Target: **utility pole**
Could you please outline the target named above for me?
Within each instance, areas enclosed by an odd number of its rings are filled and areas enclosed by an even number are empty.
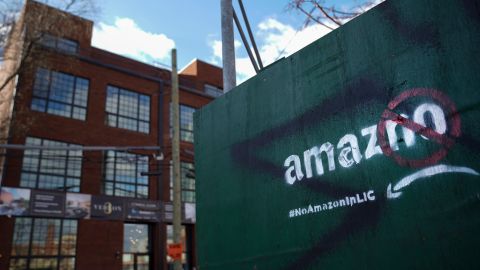
[[[173,240],[175,244],[181,244],[181,190],[180,167],[179,130],[179,89],[177,69],[177,55],[175,47],[172,51],[172,76],[171,93],[172,109],[173,132],[172,141],[172,152],[173,174]],[[182,270],[182,263],[181,259],[175,258],[174,263],[174,270]]]
[[[233,21],[233,9],[231,0],[221,0],[221,17],[222,39],[222,51],[223,73],[223,78],[224,92],[227,92],[236,86],[235,54],[234,42]]]

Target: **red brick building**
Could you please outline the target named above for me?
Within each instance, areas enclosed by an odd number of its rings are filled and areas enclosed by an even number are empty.
[[[42,57],[30,68],[21,72],[16,82],[6,86],[5,93],[14,94],[13,121],[8,132],[7,145],[28,145],[26,150],[7,149],[2,174],[2,195],[11,199],[0,202],[0,262],[0,269],[169,269],[170,258],[166,254],[166,247],[172,236],[169,218],[171,150],[170,121],[171,71],[132,60],[91,46],[93,22],[28,0],[14,31],[37,31],[42,33],[34,49]],[[194,213],[195,193],[193,135],[193,112],[222,93],[222,69],[195,59],[180,71],[180,110],[182,181],[182,197],[185,213],[183,231],[185,251],[183,259],[184,269],[195,269],[196,262]],[[50,28],[38,20],[44,16],[56,19]],[[29,209],[20,212],[26,201],[21,192],[29,193]],[[60,32],[49,31],[62,25],[67,29]],[[88,146],[103,146],[102,150],[89,149]],[[159,149],[142,147],[159,145]],[[129,149],[120,148],[125,146],[138,147]]]

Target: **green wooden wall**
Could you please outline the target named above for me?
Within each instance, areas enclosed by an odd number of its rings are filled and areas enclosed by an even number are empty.
[[[480,269],[480,70],[480,0],[389,0],[291,56],[273,64],[257,75],[216,100],[195,114],[195,149],[197,204],[197,244],[199,269]]]

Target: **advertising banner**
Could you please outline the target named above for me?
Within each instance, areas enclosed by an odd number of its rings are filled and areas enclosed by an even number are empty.
[[[91,207],[91,216],[98,219],[119,220],[123,220],[125,213],[124,200],[123,198],[106,196],[92,196]]]
[[[2,187],[0,191],[0,215],[15,216],[23,216],[29,214],[30,200],[31,191],[28,189],[16,188],[6,187]]]
[[[139,220],[155,222],[159,222],[161,219],[161,205],[159,201],[152,201],[140,200],[130,199],[126,201],[127,211],[126,218],[132,220]]]
[[[91,201],[92,195],[87,194],[73,193],[66,193],[66,204],[65,217],[69,218],[86,219],[90,218],[90,211]]]
[[[31,190],[31,201],[30,214],[33,216],[63,217],[64,217],[65,213],[65,208],[66,194],[59,192],[42,191],[36,190]]]
[[[15,216],[60,217],[79,219],[122,220],[142,221],[151,222],[172,222],[173,216],[173,207],[170,202],[164,203],[157,201],[127,198],[122,197],[98,196],[88,194],[59,192],[55,191],[26,189],[22,188],[3,187],[1,190],[0,201],[0,215]],[[182,222],[191,224],[195,223],[195,204],[182,204]]]

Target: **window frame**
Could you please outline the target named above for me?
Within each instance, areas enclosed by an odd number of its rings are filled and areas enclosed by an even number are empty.
[[[180,104],[179,109],[179,118],[180,124],[179,122],[180,132],[180,139],[185,142],[194,143],[194,130],[193,119],[193,115],[197,109],[197,108],[188,105]],[[182,121],[186,121],[186,119],[182,118],[182,107],[186,109],[193,109],[193,111],[191,113],[192,117],[191,118],[191,123],[192,129],[187,129],[182,127]],[[189,140],[184,139],[184,134],[191,134],[192,139],[191,141]]]
[[[193,178],[187,177],[187,171],[192,169],[195,170],[195,164],[192,162],[182,161],[180,162],[181,190],[181,202],[184,203],[196,203],[196,178]],[[171,160],[170,162],[170,186],[169,184],[170,192],[170,200],[173,201],[173,168]],[[187,188],[184,187],[184,181],[193,181],[194,187],[193,189]],[[185,196],[183,195],[187,192],[193,192],[194,196],[193,197],[193,201],[189,200],[186,200]],[[192,165],[192,168],[186,168],[185,165],[188,164]]]
[[[27,150],[23,153],[20,180],[20,187],[47,190],[70,192],[78,193],[80,191],[83,173],[83,150],[39,150]],[[50,172],[42,172],[42,161],[49,160],[44,158],[50,156],[45,154],[45,151],[65,151],[64,159],[59,159],[59,162],[65,162],[63,168],[58,167],[50,170],[63,170],[63,174],[59,174]],[[63,178],[63,188],[45,188],[40,185],[41,180],[40,177],[59,177]],[[27,145],[41,146],[45,146],[45,141],[49,141],[49,142],[65,144],[65,146],[82,146],[62,141],[60,141],[37,137],[26,137],[25,142],[26,144],[28,139],[36,140],[40,140],[40,145],[34,144],[29,144]],[[36,158],[38,163],[35,168],[31,167],[25,167],[28,151],[38,152],[38,154],[31,155],[32,159]],[[68,172],[70,165],[69,161],[74,161],[79,158],[79,175],[70,175]],[[24,175],[35,175],[35,185],[33,186],[23,184]],[[78,179],[78,189],[68,189],[67,183],[69,179]],[[75,156],[70,152],[76,152],[80,152],[80,156]],[[32,181],[24,180],[28,183]]]
[[[117,86],[112,84],[108,84],[106,89],[105,102],[105,124],[109,127],[117,128],[130,131],[137,132],[143,134],[150,134],[151,130],[152,103],[152,99],[151,95]],[[120,104],[121,92],[125,92],[137,95],[137,104],[136,117],[127,116],[120,113]],[[141,119],[141,110],[140,105],[141,97],[148,97],[148,120]],[[109,104],[109,90],[114,88],[117,92],[117,97],[115,103],[115,112],[108,112]],[[135,130],[119,126],[120,117],[128,120],[136,122],[136,128]],[[146,127],[148,127],[148,131],[146,132],[140,129],[140,123],[147,124]],[[110,124],[109,116],[113,116],[115,119],[115,125]]]
[[[88,117],[88,108],[90,100],[89,98],[90,90],[90,79],[83,76],[80,76],[65,72],[53,69],[50,69],[42,67],[38,67],[36,70],[35,77],[32,88],[32,95],[30,103],[30,109],[34,111],[67,118],[82,121],[86,121]],[[73,77],[72,99],[71,103],[65,102],[66,101],[55,100],[51,98],[52,92],[53,73],[57,73],[61,75],[65,75]],[[75,104],[75,98],[78,92],[77,85],[78,79],[84,80],[88,83],[86,91],[86,97],[85,106]],[[47,88],[45,97],[42,97],[38,92],[42,91],[37,89],[37,85],[38,75],[40,70],[48,71]],[[69,115],[67,116],[60,114],[49,112],[49,107],[50,103],[55,103],[70,107]],[[74,117],[74,108],[86,110],[85,111],[84,119]],[[41,101],[45,102],[43,110],[35,107],[35,100]]]
[[[43,33],[40,39],[39,44],[44,47],[53,49],[69,54],[78,54],[79,50],[79,42],[76,40],[71,39],[54,35],[47,33]],[[69,42],[76,45],[71,47],[75,50],[67,50],[62,48],[59,44],[64,41]]]
[[[124,263],[124,257],[129,255],[133,257],[133,265],[134,269],[137,269],[139,265],[138,264],[138,257],[144,256],[148,256],[149,260],[149,262],[148,269],[152,268],[153,250],[153,239],[152,235],[153,231],[149,223],[144,223],[126,222],[124,223],[123,224],[123,235],[122,256],[122,267],[125,267]],[[129,225],[138,225],[145,226],[147,230],[147,234],[148,240],[147,249],[149,249],[145,252],[126,252],[125,249],[125,239],[126,233],[125,231],[127,226],[131,226]]]
[[[56,218],[32,217],[16,217],[15,220],[14,231],[12,237],[12,244],[10,252],[10,256],[9,260],[8,269],[17,269],[12,266],[12,262],[15,260],[26,260],[26,268],[21,268],[27,270],[36,268],[31,268],[31,264],[33,260],[38,259],[51,259],[55,260],[56,264],[56,269],[60,269],[61,262],[66,259],[73,259],[74,262],[72,270],[76,269],[76,260],[78,248],[78,228],[79,224],[77,220],[71,219]],[[38,230],[38,224],[35,223],[40,220],[49,220],[60,221],[59,225],[58,232],[55,236],[56,238],[58,235],[58,240],[56,250],[56,255],[46,255],[44,254],[38,255],[33,252],[34,247],[36,239],[34,235],[36,227]],[[17,223],[20,219],[29,220],[29,226],[27,250],[27,255],[13,255],[13,251],[15,247],[14,236],[15,238],[15,230]],[[71,222],[75,222],[75,245],[74,243],[75,250],[74,254],[63,254],[62,251],[63,238],[69,234],[64,234],[64,225],[66,221]]]
[[[179,133],[180,131],[179,137],[180,141],[194,144],[194,134],[193,117],[193,113],[194,113],[199,109],[197,108],[189,105],[183,104],[179,104]],[[185,108],[189,109],[193,109],[192,116],[192,128],[191,130],[183,128],[182,127],[182,107]],[[173,116],[172,103],[170,103],[170,120],[169,118],[170,126],[170,138],[174,137],[173,136]],[[185,134],[191,134],[192,140],[185,140],[184,137],[186,137]]]
[[[144,199],[148,199],[150,195],[150,180],[148,176],[140,176],[141,171],[137,163],[135,163],[135,183],[117,180],[117,160],[119,159],[117,156],[118,152],[109,150],[110,151],[104,151],[103,155],[102,178],[102,193],[105,195],[110,196],[130,198]],[[120,195],[116,194],[117,187],[116,189],[117,184],[126,185],[134,185],[134,196]],[[149,156],[140,154],[132,153],[124,153],[130,155],[134,155],[138,163],[138,157],[142,158],[146,158],[147,172],[149,168]],[[107,175],[108,171],[108,163],[112,163],[113,169],[113,175],[111,176],[112,180],[109,180]],[[146,188],[147,193],[143,194],[139,193],[139,186]],[[114,158],[113,162],[106,162],[110,158],[108,153],[114,153]],[[112,192],[110,195],[107,191],[107,185],[109,182],[112,186]],[[139,183],[139,177],[144,177],[146,184]]]

